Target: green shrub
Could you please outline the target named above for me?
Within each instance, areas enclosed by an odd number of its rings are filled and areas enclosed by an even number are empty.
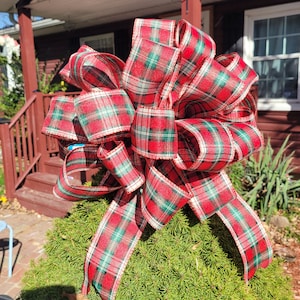
[[[248,160],[236,164],[229,168],[229,175],[234,185],[251,207],[257,211],[262,219],[264,218],[268,218],[273,215],[279,210],[283,210],[287,211],[290,207],[290,206],[296,204],[297,194],[300,190],[300,180],[294,180],[292,174],[294,170],[291,164],[292,162],[294,153],[286,154],[287,149],[290,145],[288,143],[289,137],[287,137],[282,145],[275,155],[275,153],[271,145],[270,139],[268,139],[265,147],[256,156],[252,155]]]
[[[227,173],[235,189],[239,194],[243,195],[245,191],[245,188],[243,183],[243,179],[245,175],[245,161],[241,162],[234,163],[234,164],[229,166],[227,170]]]
[[[8,88],[7,84],[8,78],[2,73],[0,77],[1,82],[2,94],[0,97],[0,109],[4,114],[5,117],[10,118],[14,116],[21,108],[25,102],[24,87],[21,58],[14,55],[10,64],[5,57],[0,57],[0,65],[9,65],[11,69],[12,73],[12,77],[14,78],[14,84],[12,88]],[[43,93],[53,93],[57,91],[67,91],[68,85],[63,81],[56,83],[53,82],[54,77],[58,71],[61,64],[61,62],[57,63],[54,69],[50,74],[46,74],[47,61],[44,63],[40,72],[37,59],[37,76],[38,90]]]
[[[14,79],[14,84],[12,88],[8,88],[5,83],[9,79],[3,74],[1,74],[1,81],[2,95],[0,98],[0,111],[4,112],[5,117],[11,118],[16,114],[19,109],[23,106],[25,102],[24,91],[24,87],[22,71],[22,66],[20,57],[13,55],[11,64],[3,57],[1,58],[0,63],[4,65],[7,64],[11,67],[12,75]]]
[[[153,231],[149,226],[138,244],[127,266],[118,291],[116,300],[139,300],[162,299],[176,300],[227,299],[264,300],[268,299],[287,300],[292,299],[290,280],[283,273],[278,260],[274,261],[268,268],[259,270],[247,286],[242,279],[239,266],[240,262],[230,258],[221,246],[222,237],[224,237],[224,226],[215,219],[200,224],[188,208],[183,208],[161,231]],[[86,251],[102,217],[108,206],[107,201],[95,202],[81,202],[66,219],[57,219],[53,230],[48,233],[48,241],[45,247],[48,257],[36,264],[32,263],[31,268],[25,275],[23,281],[22,300],[46,299],[57,300],[62,299],[61,295],[64,291],[71,293],[80,289],[83,277],[83,265]],[[99,297],[92,288],[88,298],[92,300],[99,300]],[[225,239],[229,245],[232,249],[232,239]]]
[[[63,81],[58,82],[60,83],[55,83],[53,82],[54,78],[58,72],[60,67],[62,63],[62,61],[57,62],[57,63],[54,68],[51,72],[47,74],[47,61],[43,62],[43,63],[40,70],[38,59],[37,61],[36,59],[37,69],[37,74],[38,90],[43,93],[45,94],[49,94],[53,93],[57,91],[61,91],[65,92],[67,89],[67,85],[68,84]]]

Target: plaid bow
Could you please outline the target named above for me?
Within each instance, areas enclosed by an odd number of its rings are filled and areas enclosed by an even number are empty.
[[[85,276],[82,288],[83,294],[87,294],[92,283],[102,299],[114,299],[125,267],[147,223],[157,230],[169,222],[173,215],[187,203],[201,221],[216,213],[223,221],[233,236],[243,260],[245,281],[251,278],[259,267],[265,267],[271,262],[272,252],[267,235],[258,217],[234,189],[225,171],[227,166],[248,156],[263,146],[263,140],[255,122],[255,102],[249,88],[257,79],[257,74],[235,53],[215,57],[215,43],[210,37],[184,20],[177,24],[170,20],[135,19],[131,51],[126,63],[109,53],[99,53],[86,46],[82,46],[77,53],[73,54],[61,74],[66,81],[82,89],[81,95],[75,98],[59,96],[53,98],[43,126],[43,133],[56,137],[66,143],[84,143],[66,154],[63,168],[54,192],[57,196],[70,201],[98,197],[113,191],[118,191],[101,222],[88,250],[85,263]],[[98,187],[75,186],[68,179],[70,173],[103,166],[107,171]]]

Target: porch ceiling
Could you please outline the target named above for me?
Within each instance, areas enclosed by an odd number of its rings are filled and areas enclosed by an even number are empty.
[[[182,0],[87,0],[83,1],[73,0],[38,0],[26,1],[22,0],[18,1],[6,0],[0,0],[0,11],[8,12],[15,8],[16,3],[30,3],[24,6],[30,8],[32,16],[37,16],[65,21],[66,25],[71,29],[87,27],[95,25],[108,23],[138,17],[154,14],[161,14],[175,10],[180,10],[181,6]],[[208,4],[216,2],[227,1],[225,0],[202,0],[202,5]]]
[[[18,1],[6,0],[1,0],[0,3],[0,12],[10,12],[15,10],[15,3]]]
[[[47,18],[52,18],[62,20],[66,22],[70,28],[74,29],[79,28],[92,26],[97,24],[101,24],[118,21],[149,14],[154,14],[166,11],[170,11],[180,9],[181,5],[180,1],[176,0],[126,0],[128,1],[120,0],[87,0],[83,1],[65,0],[33,0],[27,7],[31,8],[33,15],[41,16]]]

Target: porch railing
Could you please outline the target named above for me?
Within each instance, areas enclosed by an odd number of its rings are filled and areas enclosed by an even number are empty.
[[[16,190],[22,186],[26,177],[30,173],[45,170],[45,162],[50,157],[58,154],[59,150],[57,140],[46,136],[41,133],[42,126],[49,107],[52,95],[47,95],[40,93],[35,93],[31,98],[27,100],[25,104],[21,109],[11,120],[1,119],[0,129],[0,133],[2,152],[2,157],[5,182],[6,196],[9,200],[13,199]],[[72,96],[79,93],[66,93]]]

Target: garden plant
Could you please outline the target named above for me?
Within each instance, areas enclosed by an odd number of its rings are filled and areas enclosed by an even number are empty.
[[[25,103],[24,84],[22,70],[22,66],[19,47],[18,43],[12,38],[6,35],[4,36],[0,36],[0,71],[2,71],[0,77],[0,86],[1,90],[0,97],[0,110],[4,115],[5,117],[10,118],[16,114]],[[61,64],[61,62],[57,63],[51,73],[47,72],[47,62],[41,63],[36,59],[38,91],[39,91],[45,94],[50,94],[59,91],[65,92],[69,86],[64,81],[54,82],[55,75],[56,75]]]
[[[276,153],[271,145],[271,140],[268,139],[264,148],[258,155],[252,156],[244,162],[238,163],[234,165],[230,168],[229,173],[231,180],[241,194],[251,207],[257,211],[261,219],[268,219],[280,210],[289,211],[294,205],[299,206],[300,180],[294,180],[293,173],[296,169],[292,164],[294,152],[287,153],[288,149],[290,145],[288,136],[283,143],[280,148]]]
[[[3,112],[4,116],[9,118],[13,116],[23,105],[25,101],[24,94],[24,88],[21,62],[19,46],[17,42],[12,38],[6,35],[4,36],[0,36],[0,45],[1,49],[0,62],[1,71],[0,82],[1,91],[0,96],[0,111]]]

